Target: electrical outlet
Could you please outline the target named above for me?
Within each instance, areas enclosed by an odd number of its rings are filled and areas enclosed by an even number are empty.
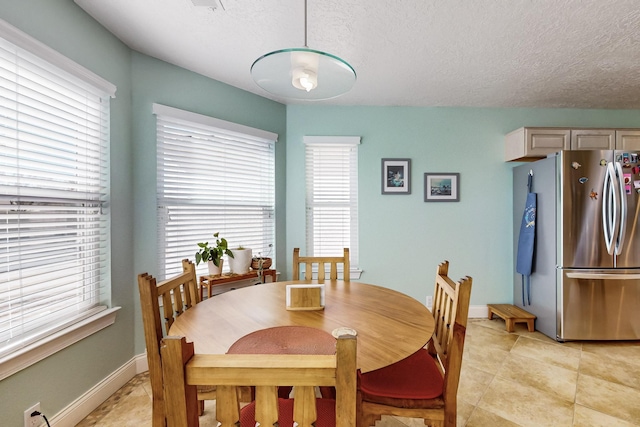
[[[40,401],[31,407],[24,411],[24,427],[36,427],[40,426],[41,422],[41,416],[30,416],[35,411],[41,412],[40,409]]]
[[[426,299],[426,305],[430,310],[432,307],[432,296],[427,296]]]

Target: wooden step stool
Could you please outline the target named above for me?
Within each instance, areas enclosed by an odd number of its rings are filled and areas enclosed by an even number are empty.
[[[536,316],[516,306],[509,304],[488,304],[488,317],[490,321],[494,314],[505,320],[507,332],[514,332],[514,323],[527,323],[528,332],[534,332],[534,321]]]

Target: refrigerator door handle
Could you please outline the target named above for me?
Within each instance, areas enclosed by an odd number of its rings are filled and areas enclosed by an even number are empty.
[[[601,273],[577,272],[567,272],[566,275],[568,278],[575,279],[583,279],[606,280],[636,280],[640,279],[640,274],[623,274]]]
[[[627,216],[626,201],[626,193],[623,170],[620,162],[615,162],[618,189],[619,193],[619,223],[615,249],[615,255],[619,255],[622,251],[625,237]]]
[[[617,203],[616,196],[618,195],[615,189],[615,168],[612,162],[609,162],[606,167],[602,193],[602,216],[604,236],[607,251],[611,256],[614,251],[614,243],[618,229],[618,224],[616,223],[617,211]]]

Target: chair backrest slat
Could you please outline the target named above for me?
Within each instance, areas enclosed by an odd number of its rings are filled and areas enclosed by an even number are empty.
[[[338,265],[343,264],[343,281],[350,281],[350,271],[349,248],[343,248],[343,256],[339,257],[322,257],[300,256],[300,248],[294,248],[293,259],[293,269],[292,280],[300,280],[300,265],[305,265],[304,280],[309,281],[313,279],[313,266],[317,265],[317,279],[320,283],[326,280],[326,270],[329,266],[329,280],[338,280]]]

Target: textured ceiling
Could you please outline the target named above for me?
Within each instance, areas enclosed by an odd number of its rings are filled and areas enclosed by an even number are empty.
[[[326,105],[466,106],[499,107],[555,107],[640,109],[640,1],[633,0],[308,0],[308,47],[333,53],[349,62],[357,72],[357,82],[349,93],[334,99],[312,103]],[[286,103],[269,95],[253,82],[249,71],[253,61],[269,51],[304,46],[304,0],[210,0],[224,7],[198,7],[190,0],[74,0],[79,6],[134,50],[257,94]]]

